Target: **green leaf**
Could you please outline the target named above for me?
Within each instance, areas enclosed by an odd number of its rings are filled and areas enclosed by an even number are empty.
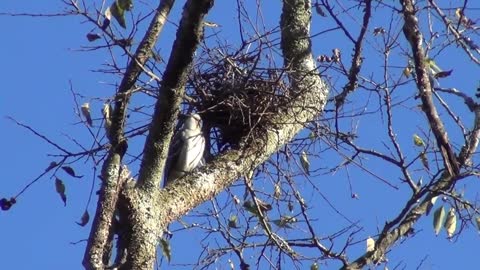
[[[239,205],[241,201],[235,194],[233,197],[233,202],[236,204],[234,205]]]
[[[238,217],[235,215],[234,215],[230,217],[228,221],[228,227],[231,228],[239,228],[237,224]]]
[[[68,166],[62,166],[62,169],[68,174],[73,177],[78,178],[82,178],[83,176],[84,175],[78,176],[77,176],[74,170],[72,170],[74,169]]]
[[[123,48],[131,47],[133,43],[133,39],[132,38],[129,38],[125,39],[121,39],[115,40],[115,44],[118,45]]]
[[[213,22],[205,21],[203,21],[203,26],[208,27],[216,28],[220,26],[219,25]]]
[[[107,19],[110,20],[111,20],[112,15],[122,28],[126,28],[125,9],[121,8],[118,4],[116,0],[110,7],[106,9],[104,14]]]
[[[89,102],[82,104],[81,109],[82,114],[84,117],[88,125],[88,126],[92,127],[93,123],[91,116]]]
[[[301,165],[303,169],[307,175],[310,175],[310,170],[309,172],[310,165],[310,161],[309,163],[308,157],[305,151],[302,151],[301,153],[300,162],[301,160]]]
[[[232,260],[230,259],[228,259],[228,263],[231,270],[234,270],[235,268],[235,267]]]
[[[162,251],[163,255],[167,260],[169,263],[171,260],[171,248],[168,240],[161,238],[160,241]]]
[[[448,213],[444,224],[444,228],[446,229],[448,237],[451,238],[453,235],[456,229],[456,218],[455,209],[453,208],[451,208]]]
[[[45,170],[45,172],[47,172],[54,168],[58,165],[55,161],[52,161],[49,165]]]
[[[432,58],[426,58],[426,63],[430,69],[432,69],[435,73],[443,71],[441,69]]]
[[[64,203],[64,206],[66,206],[66,204],[67,198],[65,193],[66,189],[66,188],[62,180],[58,178],[56,178],[55,183],[56,192],[60,195],[61,198]]]
[[[433,222],[434,230],[434,231],[436,235],[438,235],[444,222],[445,216],[445,210],[443,206],[439,208],[434,212]]]
[[[423,177],[420,177],[420,178],[417,183],[417,185],[420,189],[423,185]]]
[[[257,208],[253,201],[249,200],[246,200],[243,205],[246,210],[257,216],[259,215]],[[272,210],[272,206],[269,204],[259,199],[255,198],[256,201],[261,211],[264,212]]]
[[[432,198],[431,199],[427,207],[426,214],[427,215],[429,215],[435,203],[438,198],[438,196],[436,196]]]
[[[406,66],[408,67],[405,67],[403,71],[403,75],[407,78],[409,78],[412,72],[412,68],[410,66]]]
[[[112,119],[112,115],[113,109],[110,103],[105,103],[103,106],[102,113],[104,120],[104,126],[107,137],[110,138],[110,133],[112,122],[111,117]]]
[[[318,2],[317,2],[314,4],[315,8],[317,14],[323,17],[327,17],[327,16],[323,10]]]
[[[366,241],[366,252],[369,252],[374,250],[375,248],[375,240],[373,239],[374,238],[368,237]]]
[[[129,11],[130,10],[133,8],[133,1],[131,0],[118,0],[116,1],[118,5],[121,9]]]
[[[244,202],[243,207],[249,212],[257,216],[259,215],[259,214],[254,204],[251,200],[248,200]]]
[[[425,145],[425,144],[421,137],[416,134],[413,135],[413,140],[415,145],[420,147],[424,147]]]
[[[291,212],[293,212],[294,208],[294,205],[292,201],[288,201],[287,207],[288,205],[288,210]]]
[[[279,219],[271,221],[275,224],[275,225],[281,228],[286,228],[291,229],[294,228],[290,226],[290,224],[298,222],[296,221],[298,220],[294,217],[290,216],[284,216]]]
[[[9,199],[5,198],[0,199],[0,209],[4,211],[6,211],[10,209],[16,202],[16,199],[13,197]]]
[[[423,151],[420,155],[420,158],[423,165],[428,171],[429,169],[429,165],[426,153],[424,152]]]
[[[374,36],[383,35],[387,32],[386,31],[383,27],[375,27],[373,30],[373,34]]]
[[[274,187],[274,191],[273,196],[277,201],[280,198],[281,194],[281,189],[280,184],[281,183],[277,182]]]
[[[454,70],[449,70],[447,71],[442,71],[434,74],[434,76],[436,79],[441,78],[449,77],[453,71]]]
[[[80,222],[75,222],[79,225],[83,227],[87,224],[88,224],[89,220],[89,214],[87,210],[86,209],[82,216]]]
[[[96,40],[101,38],[102,37],[98,34],[94,33],[88,33],[86,36],[89,42],[92,42]]]

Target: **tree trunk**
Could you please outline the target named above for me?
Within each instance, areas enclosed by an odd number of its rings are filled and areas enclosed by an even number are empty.
[[[96,215],[85,257],[84,265],[88,269],[104,269],[108,262],[105,255],[108,250],[106,243],[111,238],[113,214],[116,207],[121,209],[121,216],[125,216],[127,220],[121,220],[122,235],[119,236],[125,241],[126,259],[120,269],[151,269],[155,260],[158,241],[167,225],[198,205],[212,198],[243,176],[265,161],[304,128],[305,123],[314,120],[321,112],[326,102],[328,89],[319,76],[312,55],[309,35],[311,12],[310,2],[301,0],[284,0],[281,19],[282,39],[281,44],[285,64],[291,83],[289,94],[291,98],[287,105],[279,109],[266,126],[251,130],[249,138],[245,138],[239,149],[229,150],[216,157],[204,167],[180,179],[163,190],[159,189],[164,166],[175,121],[178,115],[180,102],[184,92],[185,83],[196,48],[202,37],[202,20],[214,2],[206,0],[190,0],[185,4],[184,11],[170,59],[165,72],[145,148],[138,181],[127,181],[121,190],[120,204],[116,204],[117,197],[119,188],[122,184],[119,177],[121,153],[116,153],[116,147],[112,148],[109,159],[105,160],[104,181]],[[128,100],[117,101],[115,112],[118,117],[120,107],[125,107]]]

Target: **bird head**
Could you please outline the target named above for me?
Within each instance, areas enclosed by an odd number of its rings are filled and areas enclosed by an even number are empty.
[[[188,129],[195,130],[199,130],[201,127],[201,119],[200,115],[196,114],[190,114],[186,116],[185,123],[185,128]]]

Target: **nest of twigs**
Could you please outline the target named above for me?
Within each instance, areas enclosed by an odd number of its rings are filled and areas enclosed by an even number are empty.
[[[282,70],[271,68],[262,68],[255,66],[259,61],[254,57],[244,57],[224,57],[214,63],[204,63],[196,69],[190,81],[193,92],[192,96],[195,100],[193,104],[201,115],[204,123],[214,135],[219,151],[229,148],[236,148],[242,140],[249,137],[250,132],[254,128],[262,129],[279,110],[289,101],[288,92],[283,82],[284,76]]]

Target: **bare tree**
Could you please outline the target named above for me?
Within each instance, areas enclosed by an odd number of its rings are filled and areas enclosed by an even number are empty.
[[[478,32],[471,2],[465,1],[458,5],[445,7],[443,2],[401,0],[397,3],[381,1],[329,1],[283,0],[278,24],[271,27],[264,21],[262,5],[280,5],[259,2],[252,13],[253,4],[240,0],[235,1],[239,44],[225,42],[219,24],[204,20],[214,4],[213,0],[186,0],[170,54],[164,56],[158,49],[157,42],[174,6],[174,0],[161,0],[156,8],[129,0],[117,0],[97,7],[85,1],[64,1],[68,8],[67,14],[81,16],[96,28],[86,36],[93,45],[85,50],[106,50],[113,58],[106,71],[121,78],[113,96],[100,98],[105,105],[100,118],[90,111],[90,103],[75,102],[80,117],[94,138],[93,146],[79,151],[68,150],[26,125],[19,123],[55,147],[61,154],[39,177],[62,169],[76,178],[76,173],[69,164],[84,158],[92,161],[94,170],[101,168],[97,205],[82,264],[87,269],[151,269],[155,263],[166,264],[176,251],[171,249],[172,235],[195,230],[207,235],[198,246],[202,251],[193,268],[211,268],[220,261],[231,264],[231,269],[280,269],[284,266],[315,269],[327,263],[343,269],[359,269],[378,266],[396,268],[406,267],[403,261],[390,261],[389,257],[396,247],[417,236],[419,219],[430,215],[435,227],[426,231],[439,235],[443,227],[449,240],[456,240],[466,228],[480,226],[480,217],[473,183],[478,173],[479,162],[476,157],[480,128],[480,107],[474,96],[458,89],[454,67],[443,68],[442,57],[462,57],[471,70],[478,70],[480,48],[477,44]],[[169,159],[172,137],[182,123],[181,115],[197,112],[203,119],[202,131],[206,138],[205,164],[163,187],[164,167]],[[340,201],[356,202],[362,216],[369,216],[369,203],[362,204],[362,196],[370,196],[358,186],[368,184],[367,189],[382,191],[375,203],[392,204],[392,209],[374,226],[358,219],[342,207]],[[327,195],[326,178],[340,182],[330,186],[343,194],[341,199]],[[2,209],[8,210],[22,193],[1,201]],[[57,177],[57,191],[65,202],[64,183]],[[121,49],[126,65],[122,67],[115,51]],[[79,223],[82,227],[90,221],[87,210]],[[141,142],[143,149],[128,148],[132,141]],[[132,4],[140,5],[147,15],[132,10]],[[383,195],[402,199],[380,201]],[[169,225],[178,220],[181,225],[169,230]],[[330,34],[336,42],[325,45]],[[351,58],[345,59],[344,52],[350,50]],[[134,97],[146,98],[139,105]],[[127,36],[120,27],[132,30]],[[375,180],[361,184],[359,179]],[[161,251],[165,260],[158,260]],[[323,53],[328,47],[333,53]]]

